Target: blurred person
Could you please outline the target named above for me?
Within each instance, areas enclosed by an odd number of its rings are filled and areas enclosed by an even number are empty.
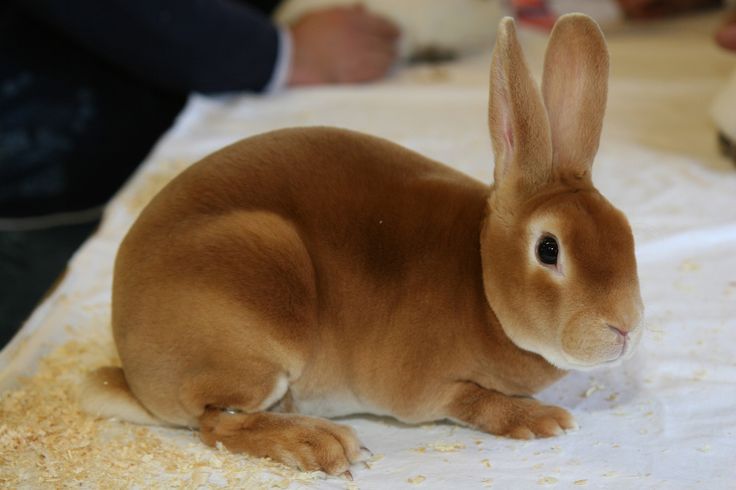
[[[627,18],[634,19],[651,19],[680,14],[694,10],[721,7],[727,3],[731,11],[728,15],[726,22],[717,30],[715,37],[717,43],[722,47],[729,50],[736,51],[736,2],[719,0],[617,0],[622,11]]]
[[[163,132],[170,127],[191,92],[210,94],[235,91],[276,92],[285,87],[309,84],[366,82],[384,77],[396,59],[397,27],[359,7],[331,8],[307,14],[287,29],[275,27],[269,16],[279,2],[223,0],[109,0],[102,2],[90,0],[0,0],[0,348],[9,340],[63,268],[73,252],[97,225],[103,205],[148,153]]]

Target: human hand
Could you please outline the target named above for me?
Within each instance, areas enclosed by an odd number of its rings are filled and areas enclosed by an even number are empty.
[[[331,83],[350,83],[371,81],[382,77],[387,73],[398,54],[397,40],[400,33],[398,28],[392,23],[384,18],[366,11],[362,6],[340,7],[320,10],[305,14],[290,27],[293,44],[293,53],[291,63],[291,69],[288,81],[289,85],[301,85]]]
[[[736,13],[732,13],[731,17],[727,21],[716,33],[716,42],[722,47],[732,51],[736,51]]]

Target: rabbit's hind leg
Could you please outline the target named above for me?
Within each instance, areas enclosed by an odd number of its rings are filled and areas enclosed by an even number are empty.
[[[218,373],[217,377],[201,376],[185,386],[183,392],[198,399],[203,411],[198,419],[201,440],[212,447],[219,442],[232,452],[247,454],[256,457],[266,457],[304,471],[321,471],[335,475],[347,472],[351,464],[361,459],[361,444],[352,428],[320,418],[288,413],[275,413],[266,410],[281,401],[288,390],[286,377],[275,370],[269,371],[268,366],[261,365],[244,373]],[[190,397],[189,403],[194,402]]]

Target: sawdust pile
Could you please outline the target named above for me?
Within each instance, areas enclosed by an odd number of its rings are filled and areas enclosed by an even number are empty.
[[[98,366],[116,364],[117,360],[110,341],[90,340],[83,342],[71,341],[58,348],[43,360],[33,377],[22,380],[21,388],[0,394],[0,488],[46,488],[77,487],[110,488],[196,488],[200,487],[287,488],[294,482],[307,483],[318,477],[319,473],[302,473],[267,460],[231,454],[226,451],[207,447],[199,441],[197,433],[192,431],[139,426],[113,420],[99,420],[80,411],[77,402],[77,387],[85,372]]]

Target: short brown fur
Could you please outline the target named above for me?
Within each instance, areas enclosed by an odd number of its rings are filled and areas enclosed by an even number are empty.
[[[555,435],[575,426],[571,414],[560,408],[543,405],[529,397],[559,379],[569,367],[585,368],[623,358],[637,338],[641,309],[631,233],[625,218],[592,187],[588,170],[600,134],[587,134],[575,168],[554,161],[553,141],[570,137],[550,126],[545,105],[525,66],[510,19],[502,22],[493,63],[490,120],[496,158],[496,179],[492,189],[460,173],[385,140],[345,130],[325,128],[286,129],[249,138],[209,156],[177,177],[149,203],[122,243],[116,262],[113,290],[113,330],[128,386],[143,407],[162,422],[200,428],[203,441],[310,470],[343,473],[360,457],[360,444],[351,429],[319,417],[364,412],[390,415],[409,423],[449,419],[496,434],[520,438]],[[607,56],[600,31],[591,20],[579,15],[562,17],[549,49],[567,49],[569,32],[595,41],[584,59]],[[540,266],[532,254],[539,233],[551,233],[561,241],[561,271]],[[599,92],[579,101],[581,118],[602,119],[606,95]],[[583,64],[581,68],[600,86],[607,74]]]

